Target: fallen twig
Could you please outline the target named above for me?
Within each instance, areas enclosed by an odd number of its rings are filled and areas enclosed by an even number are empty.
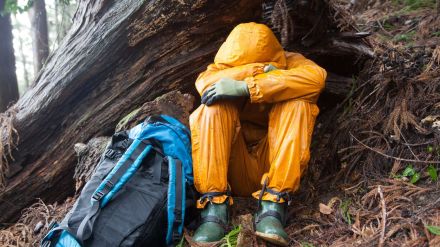
[[[381,201],[382,215],[381,233],[379,242],[378,246],[381,247],[385,246],[384,245],[385,239],[386,216],[386,206],[382,190],[380,185],[378,185],[378,192],[380,196]]]
[[[385,157],[400,161],[411,162],[416,163],[435,164],[440,164],[440,161],[421,160],[407,159],[388,155],[369,146],[364,143],[358,139],[350,132],[348,133],[361,145],[368,149]]]

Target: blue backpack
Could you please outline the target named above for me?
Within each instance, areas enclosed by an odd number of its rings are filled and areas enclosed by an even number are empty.
[[[60,224],[53,224],[49,232],[42,241],[41,245],[45,247],[120,246],[169,246],[177,244],[182,237],[186,209],[194,205],[192,166],[190,136],[188,129],[174,118],[163,115],[148,118],[142,123],[127,131],[115,133],[111,142],[102,156],[92,177],[87,183],[73,207]]]

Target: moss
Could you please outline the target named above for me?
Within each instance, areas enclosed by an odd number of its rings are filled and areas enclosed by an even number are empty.
[[[416,33],[416,31],[414,30],[412,31],[411,31],[407,33],[401,34],[394,36],[393,40],[396,42],[408,42],[413,41],[414,37]]]
[[[119,121],[117,125],[116,130],[122,130],[126,125],[132,118],[134,116],[140,111],[140,108],[137,109],[131,112]]]
[[[423,8],[435,8],[436,2],[436,0],[394,0],[393,3],[397,5],[404,5],[404,7],[401,12],[405,12],[417,10]]]

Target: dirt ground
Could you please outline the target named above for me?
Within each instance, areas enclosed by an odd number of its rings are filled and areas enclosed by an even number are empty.
[[[363,1],[341,2],[346,8],[351,10],[360,30],[373,33],[369,38],[377,57],[368,63],[358,78],[349,96],[335,108],[321,114],[316,126],[312,148],[312,159],[299,191],[295,195],[289,210],[289,221],[287,227],[292,246],[440,246],[440,185],[437,178],[440,160],[440,15],[436,10],[436,2],[432,0],[388,0],[382,1]],[[60,220],[72,205],[74,199],[70,198],[62,204],[46,205],[41,201],[24,211],[21,219],[0,232],[0,246],[37,246],[51,220]],[[252,199],[237,199],[232,212],[233,224],[242,226],[238,237],[238,244],[244,246],[267,246],[252,235],[251,215],[256,205]],[[228,246],[226,240],[216,245]]]
[[[440,246],[439,228],[440,224],[440,190],[437,178],[440,156],[438,120],[439,113],[440,17],[434,1],[405,1],[357,1],[353,6],[345,5],[355,10],[354,17],[361,31],[373,32],[370,38],[376,53],[376,59],[367,64],[356,82],[352,95],[332,113],[322,115],[317,126],[311,163],[300,192],[296,196],[290,210],[290,220],[288,228],[292,246]]]

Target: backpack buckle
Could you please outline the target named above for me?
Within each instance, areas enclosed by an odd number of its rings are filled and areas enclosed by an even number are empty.
[[[48,227],[49,231],[50,230],[58,226],[58,223],[55,221],[51,221]]]
[[[106,157],[110,159],[112,159],[116,158],[116,157],[118,153],[118,152],[112,149],[107,149],[104,154],[105,156]]]
[[[176,231],[175,230],[172,234],[172,238],[174,243],[177,243],[181,241],[181,235]]]
[[[100,201],[104,195],[105,194],[100,191],[98,191],[94,193],[92,197],[92,199],[97,200],[95,201]]]

